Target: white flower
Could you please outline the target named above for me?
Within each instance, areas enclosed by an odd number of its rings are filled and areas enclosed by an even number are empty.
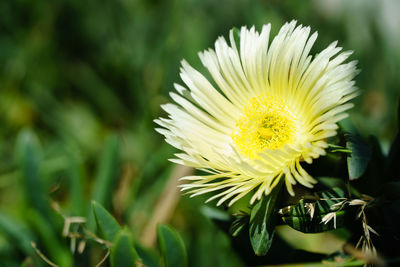
[[[251,203],[269,193],[280,180],[284,178],[289,194],[294,195],[293,185],[297,182],[311,188],[316,181],[301,167],[301,162],[312,163],[313,159],[325,154],[326,138],[336,135],[337,122],[348,115],[344,112],[353,106],[349,101],[358,94],[353,78],[357,73],[355,61],[344,63],[352,52],[342,52],[336,41],[314,57],[309,54],[317,37],[317,33],[310,35],[310,27],[296,26],[296,21],[284,24],[276,37],[269,44],[270,24],[264,26],[259,34],[254,28],[241,27],[239,39],[232,29],[229,33],[230,45],[222,36],[216,41],[215,48],[198,53],[211,78],[207,78],[183,60],[180,74],[185,86],[174,84],[177,92],[170,94],[175,103],[166,104],[161,107],[168,113],[168,118],[160,118],[154,121],[163,128],[155,129],[165,136],[167,142],[180,150],[173,162],[197,168],[209,174],[182,177],[188,183],[182,184],[182,190],[188,190],[193,196],[211,192],[215,193],[209,200],[220,198],[218,205],[229,199],[229,205],[252,191]]]

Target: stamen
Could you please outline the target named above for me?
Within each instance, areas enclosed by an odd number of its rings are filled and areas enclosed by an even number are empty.
[[[242,114],[237,120],[235,129],[231,135],[232,138],[239,151],[248,158],[255,158],[258,153],[266,149],[277,149],[282,147],[286,144],[290,144],[296,141],[297,123],[298,125],[296,117],[291,111],[287,103],[274,97],[272,97],[268,94],[251,98],[245,105]]]

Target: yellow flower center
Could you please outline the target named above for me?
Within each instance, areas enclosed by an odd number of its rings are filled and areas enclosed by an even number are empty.
[[[242,154],[249,158],[255,158],[259,152],[261,152],[267,149],[277,149],[282,147],[283,145],[292,143],[296,140],[297,130],[296,116],[293,114],[286,102],[266,94],[251,98],[245,105],[242,114],[237,120],[235,129],[232,133],[231,136],[236,146]]]

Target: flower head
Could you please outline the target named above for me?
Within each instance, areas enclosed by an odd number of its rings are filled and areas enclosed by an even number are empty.
[[[172,161],[176,163],[198,168],[208,174],[183,177],[186,183],[182,185],[182,190],[188,190],[193,196],[211,192],[216,193],[208,200],[219,199],[218,205],[229,199],[229,205],[249,193],[253,193],[251,203],[269,193],[280,180],[284,179],[288,192],[294,196],[293,184],[299,183],[310,188],[316,181],[303,168],[300,162],[312,163],[313,159],[325,154],[326,138],[336,135],[337,122],[346,117],[345,111],[353,106],[349,101],[358,94],[353,78],[357,74],[356,61],[344,63],[352,52],[342,52],[336,41],[314,57],[308,54],[317,38],[317,33],[310,34],[310,27],[296,26],[296,21],[284,24],[276,36],[269,43],[270,24],[263,26],[260,33],[251,28],[242,27],[237,37],[232,29],[229,36],[230,44],[221,36],[216,42],[215,48],[199,53],[200,59],[210,75],[209,80],[183,60],[180,74],[185,86],[174,84],[177,92],[170,94],[175,103],[161,106],[170,116],[154,120],[161,127],[156,130],[164,135],[168,143],[181,150]]]

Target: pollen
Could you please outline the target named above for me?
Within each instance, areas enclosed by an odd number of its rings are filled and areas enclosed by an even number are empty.
[[[250,98],[244,106],[242,114],[237,120],[234,130],[231,135],[233,141],[240,153],[249,158],[253,159],[257,157],[257,154],[267,149],[275,150],[280,148],[287,144],[291,144],[295,142],[298,131],[297,120],[295,114],[290,110],[290,106],[286,102],[268,94],[264,94],[256,97]]]

